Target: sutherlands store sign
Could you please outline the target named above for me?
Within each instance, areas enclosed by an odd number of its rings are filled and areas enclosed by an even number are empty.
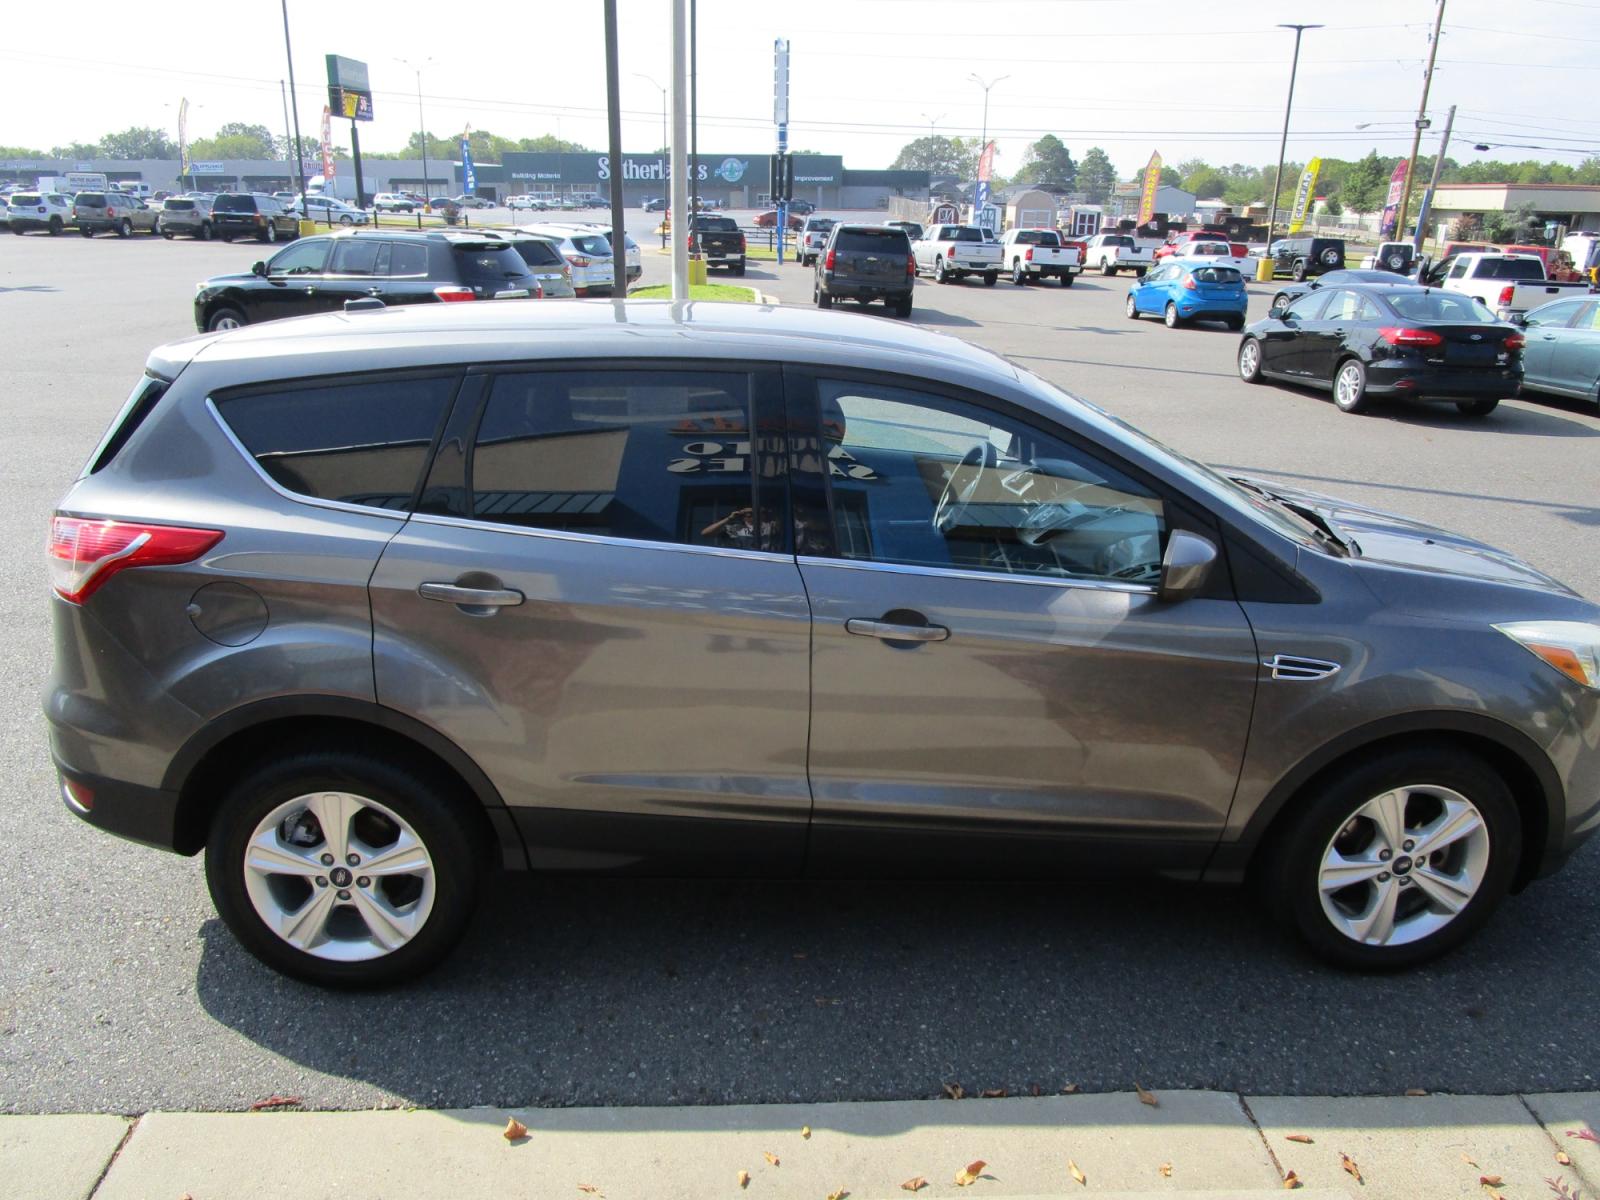
[[[501,157],[505,179],[530,185],[595,184],[610,183],[613,172],[610,155],[584,152],[507,152]],[[767,190],[770,186],[767,154],[730,155],[702,152],[699,156],[697,180],[702,183]],[[799,155],[795,157],[795,182],[811,185],[839,185],[844,173],[841,156]],[[624,183],[666,183],[670,177],[670,163],[665,155],[623,155],[619,172]]]

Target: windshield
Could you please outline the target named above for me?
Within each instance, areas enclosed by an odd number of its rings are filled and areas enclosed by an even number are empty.
[[[256,205],[253,197],[240,194],[224,194],[217,197],[213,206],[213,211],[219,213],[256,213]]]
[[[1472,298],[1453,293],[1429,291],[1387,297],[1389,305],[1402,317],[1411,321],[1480,324],[1496,324],[1495,318]]]
[[[1542,261],[1536,258],[1481,259],[1474,277],[1481,279],[1518,280],[1544,280],[1545,271]]]

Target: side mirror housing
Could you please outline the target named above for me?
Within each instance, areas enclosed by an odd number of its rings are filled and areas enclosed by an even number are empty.
[[[1509,315],[1509,319],[1510,323],[1519,327],[1527,327],[1526,313],[1514,313]]]
[[[1176,530],[1171,534],[1162,562],[1161,577],[1156,598],[1162,602],[1173,603],[1193,597],[1203,589],[1218,557],[1217,545],[1205,537],[1183,530]]]
[[[264,277],[268,274],[266,262],[262,261],[257,261],[252,265],[251,270],[254,275]]]

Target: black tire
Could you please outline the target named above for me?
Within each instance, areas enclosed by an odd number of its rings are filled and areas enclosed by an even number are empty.
[[[818,286],[814,286],[814,298],[816,306],[820,309],[828,309],[832,307],[833,297]]]
[[[207,319],[207,332],[215,332],[224,327],[223,322],[230,318],[236,326],[241,326],[247,323],[245,318],[239,310],[230,306],[219,306],[210,313]]]
[[[231,244],[233,239],[233,235],[229,233],[223,233],[218,236],[223,242]]]
[[[1135,269],[1135,277],[1142,280],[1145,276],[1149,268],[1145,267],[1140,267]]]
[[[913,311],[913,296],[907,295],[894,303],[891,307],[896,316],[902,319],[909,319]]]
[[[1243,316],[1231,316],[1226,319],[1227,328],[1235,332],[1241,331],[1244,327],[1245,321]]]
[[[746,260],[742,257],[732,269],[731,273],[737,276],[744,276],[746,273]]]
[[[1163,317],[1165,325],[1170,329],[1179,328],[1183,323],[1183,319],[1179,315],[1175,303],[1168,301],[1164,311]]]
[[[1473,417],[1484,417],[1495,411],[1499,403],[1499,398],[1456,401],[1456,407],[1462,414]]]
[[[115,231],[118,237],[125,238],[130,237],[133,231],[131,221],[124,217],[117,226]]]
[[[1508,890],[1522,853],[1522,831],[1516,805],[1507,783],[1490,765],[1455,746],[1420,744],[1367,757],[1320,779],[1311,789],[1289,801],[1298,811],[1257,853],[1257,881],[1270,908],[1291,926],[1318,956],[1339,966],[1360,970],[1386,970],[1413,966],[1451,950],[1481,928]],[[1393,789],[1410,786],[1449,788],[1475,806],[1487,830],[1489,858],[1476,893],[1444,926],[1409,943],[1374,945],[1358,942],[1336,927],[1323,908],[1318,881],[1325,851],[1366,802]]]
[[[1012,282],[1017,286],[1026,286],[1028,283],[1028,274],[1022,266],[1020,258],[1013,263],[1012,276]]]
[[[1107,276],[1115,276],[1118,269],[1107,260],[1101,259],[1100,268],[1102,275]]]
[[[1073,286],[1075,281],[1076,276],[1071,273],[1066,273],[1059,276],[1061,286],[1065,288],[1069,288]]]
[[[1262,348],[1260,340],[1255,338],[1246,338],[1241,341],[1237,359],[1238,371],[1241,379],[1248,384],[1258,384],[1264,382],[1261,370],[1261,356]],[[1253,348],[1253,354],[1247,354],[1247,348]]]
[[[62,219],[57,215],[51,215],[48,221],[47,228],[50,236],[58,236],[63,232],[64,226]]]
[[[212,237],[212,227],[209,222],[202,222],[198,236],[201,241],[209,241]]]
[[[163,230],[160,235],[166,240],[173,240],[175,234]]]
[[[244,947],[266,964],[283,973],[318,985],[351,988],[387,986],[417,977],[439,963],[456,945],[475,907],[480,876],[488,855],[465,806],[475,803],[459,786],[416,763],[343,750],[308,747],[247,767],[225,795],[212,823],[206,851],[206,877],[216,910]],[[431,910],[422,928],[397,950],[364,961],[336,963],[293,947],[269,927],[256,910],[245,888],[243,863],[247,844],[257,825],[279,804],[318,791],[348,792],[382,804],[411,827],[432,861],[435,888]]]
[[[277,239],[276,224],[269,219],[262,233],[258,236],[258,240],[263,243],[275,243]]]
[[[1333,394],[1336,405],[1342,412],[1359,413],[1366,409],[1366,372],[1364,364],[1357,358],[1349,358],[1336,365],[1333,380]],[[1341,382],[1347,375],[1350,379],[1346,394],[1341,399]]]
[[[996,285],[998,277],[998,271],[988,271],[983,274],[982,280],[985,287],[992,287]]]
[[[1126,298],[1125,309],[1125,315],[1130,319],[1135,320],[1139,319],[1140,314],[1131,288]]]
[[[80,235],[86,238],[91,238],[94,236],[94,232],[91,227],[84,225],[80,225],[79,229]]]
[[[1292,279],[1297,282],[1304,282],[1307,277],[1307,265],[1304,260],[1296,260],[1292,267],[1291,274]]]

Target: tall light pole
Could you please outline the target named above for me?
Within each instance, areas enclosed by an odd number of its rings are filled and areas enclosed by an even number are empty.
[[[1266,238],[1268,253],[1264,256],[1258,272],[1270,270],[1272,237],[1278,208],[1278,198],[1281,190],[1282,174],[1294,92],[1302,34],[1305,30],[1324,27],[1317,24],[1281,24],[1277,27],[1293,29],[1295,33],[1295,41],[1280,149],[1269,213]]]
[[[990,81],[986,82],[975,73],[969,74],[969,79],[979,84],[984,89],[984,100],[982,124],[982,132],[979,149],[980,157],[987,142],[987,113],[990,89],[1001,81],[1008,79],[1008,75],[998,77]]]
[[[671,104],[672,118],[670,152],[670,224],[673,231],[671,261],[671,299],[679,302],[689,300],[689,274],[688,241],[684,235],[693,220],[688,210],[687,147],[688,70],[687,35],[688,16],[686,0],[671,0],[672,22],[671,47]],[[625,272],[626,261],[624,254],[622,264]]]
[[[921,113],[921,118],[929,122],[930,130],[929,138],[935,136],[935,128],[938,120],[943,119],[947,114],[939,114],[936,118],[925,113]]]
[[[662,98],[662,130],[661,145],[664,151],[668,148],[667,119],[667,107],[668,89],[659,83],[651,76],[635,72],[635,77],[643,79],[659,90]]]
[[[1430,182],[1419,207],[1416,233],[1413,240],[1414,256],[1420,256],[1426,233],[1426,222],[1440,178],[1443,163],[1451,136],[1457,106],[1452,105],[1449,110],[1433,169]]]
[[[1395,240],[1403,240],[1411,184],[1423,130],[1427,127],[1426,110],[1445,8],[1445,0],[1437,0],[1436,14],[1417,118],[1415,123],[1413,144],[1407,163],[1404,188],[1401,193],[1396,211]]]
[[[282,10],[285,40],[286,57],[288,70],[289,92],[293,113],[295,145],[297,156],[301,145],[301,137],[298,122],[298,103],[295,91],[295,84],[287,7],[287,0],[282,0]],[[301,212],[303,216],[308,214],[304,174],[303,170],[297,170],[301,200]]]
[[[431,56],[418,63],[402,58],[395,58],[396,61],[414,70],[416,77],[416,85],[419,116],[419,138],[422,160],[424,187],[424,208],[431,202],[431,183],[429,177],[427,155],[427,136],[423,111],[423,101],[421,85],[421,70],[435,61]]]

